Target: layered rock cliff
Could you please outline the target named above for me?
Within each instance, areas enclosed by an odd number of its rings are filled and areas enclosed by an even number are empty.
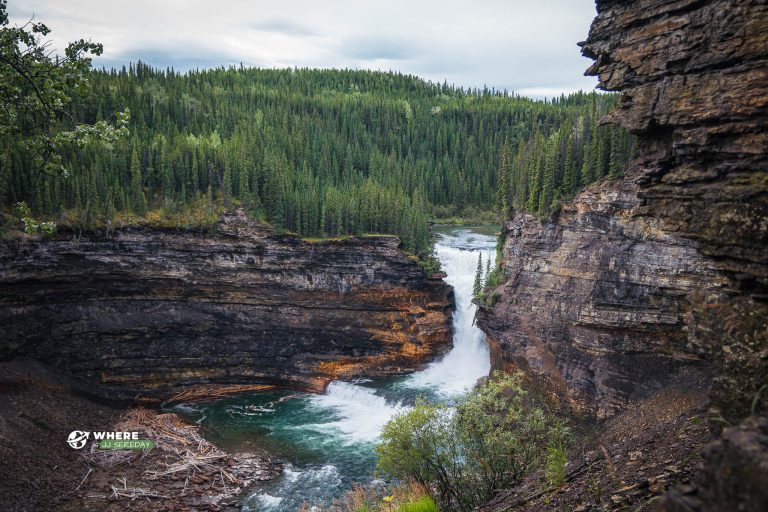
[[[696,253],[693,242],[661,232],[658,221],[633,216],[640,202],[629,179],[618,183],[603,183],[584,192],[574,202],[566,204],[555,222],[542,223],[534,216],[520,212],[504,228],[501,255],[506,282],[488,295],[496,294],[496,305],[481,308],[478,314],[479,324],[487,333],[498,362],[520,368],[563,397],[579,412],[600,418],[611,416],[630,402],[642,399],[679,379],[707,379],[709,372],[707,349],[691,335],[694,297],[717,293],[727,284],[714,263]]]
[[[768,4],[759,0],[597,0],[598,13],[582,52],[596,61],[587,73],[599,76],[601,88],[623,92],[619,106],[604,122],[620,123],[637,137],[637,155],[621,180],[594,185],[564,205],[556,218],[545,222],[519,211],[504,227],[501,254],[505,283],[486,293],[488,304],[478,310],[479,325],[488,333],[497,364],[521,368],[534,383],[555,394],[579,414],[608,420],[596,425],[595,440],[573,450],[567,485],[550,494],[526,492],[525,486],[500,493],[484,510],[596,510],[642,508],[669,490],[652,508],[668,511],[764,510],[768,501],[764,476],[768,461],[765,422],[768,363],[768,35]],[[754,413],[739,426],[721,429]],[[709,434],[716,440],[702,451]]]
[[[66,235],[54,240],[18,239],[0,241],[0,323],[3,327],[0,358],[31,357],[86,378],[121,387],[151,389],[202,383],[264,383],[319,390],[332,378],[380,375],[413,370],[450,347],[450,321],[453,292],[438,278],[429,278],[416,262],[400,251],[397,237],[379,236],[310,242],[275,234],[238,213],[226,216],[210,233],[142,228],[125,229],[108,238],[94,232],[77,239]]]
[[[522,212],[506,225],[503,257],[506,282],[495,292],[497,303],[480,309],[479,322],[496,348],[497,358],[521,368],[582,410],[602,418],[682,377],[713,375],[712,399],[728,422],[746,415],[760,386],[767,381],[766,358],[768,351],[768,42],[768,6],[759,0],[717,1],[678,0],[597,1],[598,13],[582,52],[596,61],[587,73],[599,76],[601,88],[623,92],[619,108],[605,121],[619,123],[638,137],[637,157],[621,181],[593,186],[565,205],[557,219],[543,223]]]
[[[587,72],[599,77],[602,88],[623,92],[621,108],[610,119],[638,135],[638,159],[628,173],[641,204],[635,215],[658,220],[663,231],[694,242],[697,252],[715,264],[728,283],[720,292],[691,298],[693,313],[688,338],[704,347],[714,366],[715,381],[711,396],[727,421],[734,421],[748,413],[758,388],[768,381],[768,165],[768,30],[768,5],[760,0],[676,1],[658,0],[637,2],[598,1],[598,13],[582,52],[597,61]]]

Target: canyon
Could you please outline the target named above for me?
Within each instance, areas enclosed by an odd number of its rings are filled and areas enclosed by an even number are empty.
[[[728,511],[738,502],[744,511],[768,508],[766,390],[768,371],[768,35],[768,6],[761,0],[597,0],[598,13],[581,51],[595,61],[587,73],[598,77],[601,88],[622,93],[619,105],[603,122],[620,124],[636,138],[636,155],[622,177],[593,184],[560,205],[551,220],[518,211],[503,225],[498,253],[502,278],[498,286],[487,290],[477,313],[477,325],[486,333],[494,367],[522,371],[531,385],[556,399],[578,424],[589,424],[597,441],[569,464],[568,486],[544,503],[516,490],[505,490],[486,510],[641,506],[657,495],[660,511]],[[262,385],[321,392],[330,381],[410,373],[445,353],[451,344],[452,290],[438,275],[430,275],[388,235],[312,240],[277,233],[234,210],[208,230],[131,226],[113,232],[59,233],[51,241],[28,235],[0,240],[0,359],[31,358],[88,382],[120,388],[121,400],[139,394],[163,398],[196,385]],[[34,393],[19,383],[39,372],[36,362],[15,381],[3,382],[5,391]],[[13,431],[30,428],[14,407]],[[95,425],[113,410],[88,419]],[[606,488],[595,492],[593,479],[601,480]],[[78,386],[76,397],[89,392]]]

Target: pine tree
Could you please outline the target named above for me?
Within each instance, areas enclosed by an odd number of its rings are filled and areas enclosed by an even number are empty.
[[[131,183],[131,199],[130,206],[137,214],[141,215],[145,214],[147,209],[146,198],[144,192],[141,165],[136,147],[134,146],[131,157],[130,169]]]
[[[483,289],[483,270],[482,255],[480,252],[478,255],[478,261],[474,280],[473,289],[473,296],[476,300],[481,297]]]
[[[503,145],[502,149],[498,171],[498,178],[499,182],[498,191],[498,207],[503,218],[508,218],[511,210],[511,202],[512,194],[511,185],[512,181],[511,170],[511,162],[510,149],[507,143]]]
[[[429,219],[497,210],[506,218],[518,209],[545,216],[558,200],[599,179],[603,173],[619,174],[631,152],[631,139],[617,128],[593,128],[617,96],[578,92],[546,103],[487,90],[469,90],[434,84],[403,75],[365,71],[218,69],[183,74],[164,72],[139,63],[124,72],[92,71],[74,115],[96,120],[117,106],[131,108],[133,141],[115,143],[110,151],[76,147],[63,156],[74,177],[35,180],[30,170],[30,155],[11,138],[0,135],[0,206],[7,208],[12,202],[26,199],[41,214],[99,206],[97,216],[107,215],[110,192],[115,210],[145,213],[148,202],[178,214],[199,208],[200,197],[207,197],[206,209],[212,214],[226,196],[236,197],[249,213],[305,235],[381,232],[397,234],[410,249],[423,255],[430,253]]]
[[[576,171],[575,167],[573,146],[574,146],[572,137],[568,137],[565,153],[564,170],[562,189],[565,197],[570,197],[572,193],[576,191]]]

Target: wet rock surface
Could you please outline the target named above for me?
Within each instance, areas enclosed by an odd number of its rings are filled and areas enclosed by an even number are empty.
[[[377,236],[307,242],[294,237],[277,235],[238,213],[228,215],[210,232],[137,228],[121,230],[109,238],[93,232],[78,238],[65,234],[54,240],[21,239],[0,241],[0,322],[3,326],[0,358],[32,357],[75,375],[126,388],[157,389],[203,383],[263,383],[319,390],[331,379],[405,372],[421,366],[450,347],[451,289],[438,278],[431,278],[409,257],[400,251],[397,237]]]

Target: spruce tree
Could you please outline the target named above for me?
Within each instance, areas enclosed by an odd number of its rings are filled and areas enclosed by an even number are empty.
[[[77,179],[46,175],[37,180],[30,167],[31,157],[13,138],[0,136],[1,187],[0,200],[6,211],[12,202],[25,199],[40,213],[54,214],[95,204],[100,212],[106,212],[110,194],[116,211],[146,212],[147,203],[160,204],[176,213],[199,209],[198,201],[210,189],[235,198],[251,214],[307,236],[376,232],[397,234],[410,249],[426,256],[430,248],[429,219],[495,211],[509,217],[515,208],[546,216],[556,201],[599,179],[604,171],[618,175],[631,150],[631,140],[619,129],[593,128],[617,97],[592,93],[576,93],[548,103],[489,91],[474,91],[434,84],[398,74],[366,71],[312,70],[214,69],[184,74],[165,72],[140,63],[123,72],[92,71],[74,114],[90,120],[114,111],[115,105],[131,108],[133,142],[116,141],[110,150],[76,147],[62,155],[63,162]],[[206,208],[210,212],[221,206],[223,197],[212,194]]]
[[[478,253],[478,259],[474,281],[473,286],[473,296],[476,300],[481,297],[483,289],[483,272],[482,253]]]
[[[141,165],[136,147],[134,146],[131,157],[130,169],[131,183],[131,199],[130,206],[137,214],[142,215],[146,213],[147,207],[146,198],[144,192]]]

